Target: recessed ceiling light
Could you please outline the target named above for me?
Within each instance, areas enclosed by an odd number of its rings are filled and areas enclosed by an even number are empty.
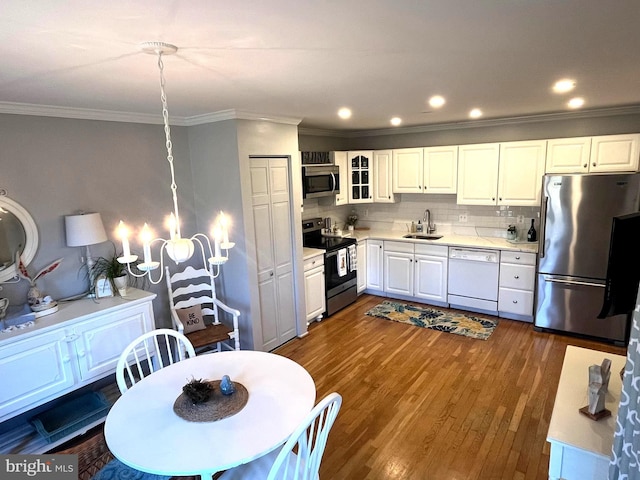
[[[439,95],[434,95],[436,96],[432,96],[429,100],[429,105],[434,108],[438,108],[442,107],[445,103],[446,102],[445,98]]]
[[[556,82],[553,86],[553,91],[556,93],[565,93],[571,91],[575,88],[576,84],[575,80],[569,79],[563,79]]]
[[[478,108],[473,108],[469,113],[469,117],[474,118],[478,118],[482,116],[483,115],[482,111]]]
[[[575,97],[570,100],[567,104],[569,108],[576,109],[581,107],[584,105],[585,101],[583,98],[579,97]]]
[[[395,126],[399,126],[402,122],[401,118],[397,117],[392,117],[390,121],[391,125]]]
[[[339,117],[343,119],[347,119],[351,117],[352,113],[350,109],[345,107],[339,109],[338,114]]]

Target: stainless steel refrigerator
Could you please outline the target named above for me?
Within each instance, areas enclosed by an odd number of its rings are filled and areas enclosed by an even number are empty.
[[[547,175],[543,178],[535,322],[536,330],[552,330],[588,336],[620,344],[626,343],[630,315],[618,300],[622,291],[637,292],[638,267],[640,246],[640,214],[640,174],[604,174],[600,175]],[[613,300],[619,305],[610,305]]]

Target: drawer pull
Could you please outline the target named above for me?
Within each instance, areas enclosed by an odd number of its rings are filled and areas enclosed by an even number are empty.
[[[520,256],[516,256],[515,258],[516,260],[520,260],[521,257]]]
[[[517,300],[513,300],[512,302],[513,304],[517,304],[519,302]]]
[[[519,279],[519,275],[514,275],[514,279]]]

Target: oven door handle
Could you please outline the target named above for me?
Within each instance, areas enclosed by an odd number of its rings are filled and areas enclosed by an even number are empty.
[[[325,259],[332,257],[337,256],[338,252],[339,251],[334,251],[336,252],[329,253],[325,253]]]

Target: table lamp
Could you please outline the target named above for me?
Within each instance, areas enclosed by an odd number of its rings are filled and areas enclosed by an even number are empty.
[[[78,246],[86,246],[86,263],[89,274],[89,278],[91,278],[90,273],[93,267],[94,263],[89,246],[107,241],[107,236],[103,224],[100,213],[82,213],[84,214],[71,215],[65,216],[65,228],[66,232],[67,246],[73,247]]]

